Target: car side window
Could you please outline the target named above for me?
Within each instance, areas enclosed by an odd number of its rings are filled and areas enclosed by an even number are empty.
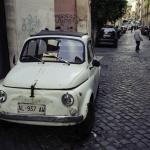
[[[47,50],[47,45],[45,41],[41,39],[39,41],[38,51],[38,55],[40,55],[46,52]]]
[[[35,55],[36,45],[36,40],[31,40],[30,43],[27,44],[25,48],[26,49],[24,53],[24,55],[33,55],[34,56]]]
[[[91,41],[89,41],[87,45],[87,49],[88,57],[88,62],[90,63],[92,60],[94,56],[92,45]]]

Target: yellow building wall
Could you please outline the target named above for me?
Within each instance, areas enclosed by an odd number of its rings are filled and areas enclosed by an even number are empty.
[[[91,19],[90,0],[76,0],[77,14],[77,30],[78,32],[89,33],[91,36]]]

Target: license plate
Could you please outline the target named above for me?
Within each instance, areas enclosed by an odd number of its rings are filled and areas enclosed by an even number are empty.
[[[105,35],[102,37],[107,38],[112,37],[109,35]]]
[[[27,103],[18,103],[18,113],[21,114],[33,114],[37,115],[35,114],[40,115],[45,115],[46,110],[46,106],[44,105],[33,104]]]

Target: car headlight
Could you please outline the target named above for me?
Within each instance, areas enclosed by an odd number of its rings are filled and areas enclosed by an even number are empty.
[[[74,100],[73,96],[67,93],[63,95],[62,98],[62,103],[66,106],[72,106],[74,104]]]
[[[6,101],[7,97],[7,95],[4,91],[0,90],[0,103],[2,103]]]

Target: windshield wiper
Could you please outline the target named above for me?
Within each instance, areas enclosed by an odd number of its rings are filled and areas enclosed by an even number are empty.
[[[65,62],[66,64],[70,65],[70,62],[60,57],[57,57],[59,61]]]
[[[26,56],[21,56],[23,57],[32,58],[41,62],[44,64],[44,61],[34,56],[30,55],[24,55]]]

